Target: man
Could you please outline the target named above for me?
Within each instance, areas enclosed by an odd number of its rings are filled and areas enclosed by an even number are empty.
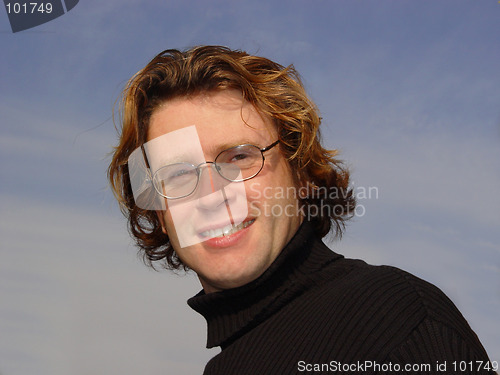
[[[267,59],[220,47],[204,46],[183,52],[172,50],[162,52],[130,80],[123,97],[121,138],[109,169],[109,179],[129,223],[129,228],[149,265],[158,262],[171,269],[192,269],[199,277],[203,290],[188,301],[189,305],[205,317],[208,324],[208,347],[220,346],[223,350],[206,365],[205,374],[277,374],[346,372],[351,373],[493,373],[485,350],[458,310],[439,289],[403,271],[390,267],[375,267],[358,260],[346,259],[328,249],[321,240],[332,228],[340,237],[345,221],[354,214],[355,200],[349,187],[349,174],[335,157],[336,152],[324,149],[319,142],[320,117],[292,67],[285,68]],[[462,372],[459,363],[474,363]]]

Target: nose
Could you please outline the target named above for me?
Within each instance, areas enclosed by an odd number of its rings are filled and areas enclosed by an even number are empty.
[[[207,162],[199,166],[200,170],[199,183],[194,198],[197,203],[197,208],[205,210],[216,210],[229,204],[234,198],[234,194],[227,187],[231,182],[223,178],[216,170],[216,165],[212,162]]]

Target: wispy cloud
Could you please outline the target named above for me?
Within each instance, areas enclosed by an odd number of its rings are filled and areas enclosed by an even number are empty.
[[[204,322],[186,305],[186,299],[200,289],[198,282],[192,277],[183,277],[162,273],[149,272],[140,264],[124,230],[123,223],[110,213],[94,212],[86,210],[70,211],[65,207],[31,200],[20,202],[18,198],[2,196],[2,209],[10,213],[9,217],[2,216],[1,230],[2,242],[0,272],[0,298],[2,302],[0,309],[0,328],[4,333],[0,342],[0,359],[5,373],[42,374],[132,373],[137,372],[159,373],[167,368],[178,373],[201,372],[205,362],[211,354],[204,349],[205,333]]]

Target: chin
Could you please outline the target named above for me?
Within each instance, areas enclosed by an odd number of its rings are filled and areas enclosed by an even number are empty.
[[[261,271],[255,269],[251,270],[239,267],[230,267],[223,269],[221,269],[215,274],[198,275],[202,285],[206,292],[220,291],[222,290],[236,288],[249,283],[256,279],[264,272],[266,267],[262,267]]]

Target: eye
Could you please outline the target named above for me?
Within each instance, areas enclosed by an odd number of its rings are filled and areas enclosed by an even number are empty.
[[[156,176],[155,175],[157,181],[161,181],[168,184],[171,183],[182,183],[179,181],[185,181],[186,179],[190,179],[194,176],[196,177],[197,172],[195,167],[189,164],[185,163],[179,163],[166,166],[157,171]]]
[[[169,178],[173,178],[180,177],[188,175],[193,174],[194,171],[191,168],[190,170],[186,169],[181,169],[176,171],[171,174],[170,174]]]
[[[243,152],[238,152],[240,153],[234,153],[236,154],[232,155],[230,162],[235,162],[243,160],[252,156],[247,153]]]
[[[245,167],[254,163],[255,161],[260,159],[261,157],[260,151],[257,147],[249,145],[242,145],[227,150],[221,153],[216,159],[216,163],[234,164],[240,167]]]
[[[180,186],[191,182],[192,180],[197,178],[196,174],[197,174],[196,170],[194,169],[189,169],[185,168],[187,169],[178,169],[169,174],[165,181],[167,184],[172,185]]]

